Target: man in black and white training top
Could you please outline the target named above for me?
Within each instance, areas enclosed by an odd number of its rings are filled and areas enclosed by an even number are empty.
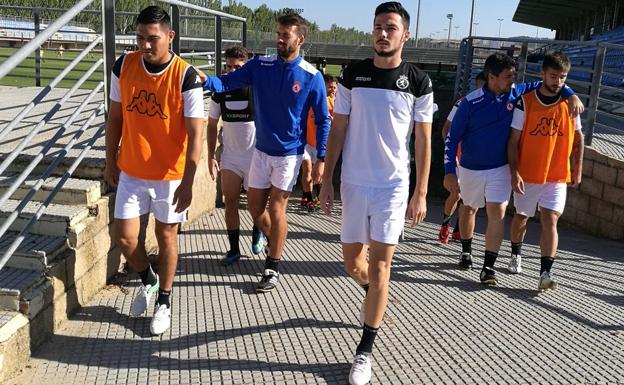
[[[255,133],[253,96],[249,87],[245,87],[226,93],[215,93],[209,105],[208,136],[207,134],[209,171],[214,181],[219,170],[221,171],[221,186],[225,203],[225,221],[229,244],[229,250],[221,260],[222,264],[227,266],[239,260],[241,256],[239,245],[240,232],[239,203],[241,186],[248,190],[249,171],[251,166],[253,152],[255,147]],[[225,73],[230,73],[242,67],[248,58],[247,50],[241,46],[234,46],[229,48],[224,52],[225,62]],[[260,254],[267,242],[265,236],[254,223],[252,230],[252,253],[256,255]],[[223,129],[222,133],[223,149],[219,164],[215,157],[218,132],[218,124],[220,117],[223,121]]]
[[[333,204],[332,176],[339,154],[343,152],[341,189],[342,209],[341,239],[345,269],[366,292],[360,316],[363,332],[349,376],[349,383],[353,385],[367,384],[371,378],[371,355],[375,337],[381,324],[387,304],[391,263],[396,245],[404,227],[406,210],[413,226],[423,221],[426,213],[426,199],[430,162],[430,140],[433,115],[433,96],[431,82],[427,75],[414,65],[402,61],[401,54],[404,42],[409,38],[409,15],[399,2],[387,2],[378,6],[375,11],[373,36],[375,57],[348,66],[344,72],[344,77],[339,86],[334,108],[334,117],[327,148],[325,169],[320,197],[322,209],[329,215]],[[417,181],[408,205],[409,191],[410,157],[409,144],[412,130],[415,136]]]

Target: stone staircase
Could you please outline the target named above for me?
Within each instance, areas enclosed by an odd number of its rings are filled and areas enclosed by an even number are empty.
[[[71,313],[87,302],[107,284],[107,280],[124,267],[122,255],[112,242],[113,226],[114,192],[103,182],[104,158],[104,137],[100,137],[42,215],[34,225],[5,267],[0,270],[0,383],[18,373],[33,351],[61,325]],[[80,143],[69,152],[0,240],[0,256],[4,253],[77,157],[84,144]],[[0,194],[7,190],[20,172],[37,156],[42,146],[77,105],[73,100],[59,112],[59,118],[50,122],[42,132],[20,154],[0,177]],[[194,200],[189,212],[190,221],[214,208],[216,185],[209,177],[206,166],[206,139],[204,147],[194,186]],[[0,130],[37,93],[39,89],[18,89],[0,87]],[[54,90],[51,96],[52,102],[43,102],[33,110],[34,118],[26,119],[0,142],[0,162],[4,159],[28,132],[64,90]],[[0,223],[4,222],[36,182],[32,178],[22,183],[7,202],[0,207]],[[153,219],[149,218],[143,225],[147,250],[156,251],[156,243],[153,237]],[[105,120],[101,116],[85,131],[80,140],[84,142],[93,136]],[[39,177],[52,160],[52,156],[47,156],[30,175]],[[49,155],[61,148],[70,139],[77,127],[72,126]],[[84,97],[84,92],[80,91],[76,98]]]
[[[0,379],[14,373],[29,355],[31,350],[42,342],[76,309],[95,295],[106,283],[108,278],[120,269],[121,255],[112,242],[112,226],[113,193],[108,193],[102,180],[77,179],[70,178],[56,197],[32,228],[14,255],[0,272],[0,353],[4,358],[0,360]],[[28,204],[0,242],[0,251],[4,252],[17,236],[19,232],[58,182],[59,177],[51,177]],[[0,223],[9,216],[32,185],[33,181],[26,181],[0,209]],[[6,190],[14,176],[10,175],[0,179],[0,192]]]

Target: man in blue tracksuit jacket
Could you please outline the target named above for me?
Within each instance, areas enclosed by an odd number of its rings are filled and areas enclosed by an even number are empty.
[[[322,74],[298,55],[304,42],[306,30],[305,20],[298,15],[285,15],[278,18],[277,55],[256,58],[249,61],[238,70],[226,75],[207,78],[203,88],[216,92],[224,92],[251,85],[257,113],[255,117],[256,135],[256,144],[249,176],[248,206],[255,223],[269,238],[269,253],[266,260],[264,273],[257,287],[257,292],[268,292],[275,288],[278,280],[278,263],[281,258],[287,232],[286,208],[291,190],[296,181],[306,142],[305,126],[309,108],[313,109],[317,128],[317,159],[313,171],[313,179],[318,183],[323,172],[324,160],[331,119],[327,107],[325,86]]]
[[[461,188],[461,194],[464,204],[460,217],[460,229],[462,248],[459,265],[464,270],[472,267],[472,252],[471,245],[476,212],[481,207],[486,206],[488,222],[485,238],[485,252],[484,263],[480,276],[480,281],[485,284],[497,284],[493,267],[502,242],[505,210],[511,193],[511,177],[507,157],[507,146],[515,104],[523,94],[540,87],[542,81],[515,85],[515,62],[511,57],[497,52],[486,59],[484,71],[487,77],[487,83],[481,88],[471,92],[466,96],[459,106],[446,139],[444,161],[445,171],[444,186],[449,191],[459,193]],[[569,99],[571,110],[577,114],[582,112],[583,106],[579,99],[567,85],[562,91],[562,96]],[[460,165],[456,165],[456,156],[460,142],[461,148]]]

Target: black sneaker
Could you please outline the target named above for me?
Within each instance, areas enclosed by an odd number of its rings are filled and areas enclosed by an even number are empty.
[[[472,268],[472,261],[471,254],[466,252],[462,252],[460,256],[459,266],[461,269],[468,270]]]
[[[261,279],[256,288],[256,292],[261,293],[269,292],[276,288],[278,281],[278,277],[279,273],[273,270],[269,269],[265,269],[264,273]]]
[[[240,259],[241,255],[240,256],[240,252],[231,250],[229,250],[221,260],[221,264],[225,266],[229,266],[231,265]]]
[[[480,280],[482,284],[491,285],[495,285],[497,284],[497,280],[495,275],[495,271],[491,268],[487,267],[484,267],[481,271],[480,276]]]

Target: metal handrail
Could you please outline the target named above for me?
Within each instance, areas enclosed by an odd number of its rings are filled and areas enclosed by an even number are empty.
[[[91,4],[94,0],[80,0],[79,2],[58,18],[58,19],[37,35],[30,41],[17,51],[15,54],[0,65],[0,79],[9,73],[16,66],[34,52],[39,49],[40,46],[62,27],[77,15],[85,8]]]
[[[7,201],[10,196],[17,190],[39,163],[43,160],[45,156],[65,130],[70,127],[78,116],[91,101],[96,94],[103,88],[103,82],[100,81],[97,87],[91,91],[87,97],[72,114],[54,136],[21,173],[3,195],[0,199],[0,205]],[[0,237],[2,237],[9,228],[12,223],[16,220],[23,209],[30,200],[43,184],[43,183],[61,161],[64,156],[59,154],[36,183],[30,190],[28,194],[24,197],[16,208],[5,220],[0,227]]]
[[[85,157],[87,152],[92,148],[93,144],[103,133],[105,126],[104,124],[100,128],[87,144],[70,167],[64,174],[55,187],[49,194],[45,201],[42,203],[36,212],[22,229],[0,259],[0,269],[2,268],[24,240],[32,227],[39,219],[43,214],[48,206],[59,192],[62,187]],[[82,127],[84,128],[91,124],[95,117],[103,113],[105,105],[102,103],[98,109],[92,113],[92,114]],[[75,143],[78,137],[75,137],[66,147],[63,151],[67,152]],[[104,86],[102,82],[100,86]]]
[[[97,44],[101,43],[102,38],[98,37],[82,52],[58,75],[27,105],[22,109],[9,125],[0,131],[0,140],[13,130],[34,107],[41,102],[46,95],[70,72],[74,69],[77,65]]]
[[[161,2],[171,4],[169,5],[181,6],[181,7],[195,10],[213,15],[218,16],[232,20],[240,21],[242,22],[246,22],[246,18],[241,17],[214,10],[192,4],[186,3],[182,1],[174,0],[160,0]]]
[[[510,48],[502,44],[498,47],[482,47],[487,41],[522,43],[522,49],[519,59],[520,64],[526,63],[529,52],[525,48],[530,44],[542,44],[551,49],[564,49],[570,46],[585,50],[589,48],[587,54],[594,58],[590,66],[583,67],[575,66],[571,70],[592,75],[590,81],[567,78],[567,82],[572,85],[577,85],[585,89],[589,89],[589,95],[584,93],[577,93],[578,97],[587,98],[587,119],[585,145],[591,145],[593,137],[594,126],[598,127],[596,116],[608,116],[609,112],[603,110],[604,106],[615,102],[605,102],[605,99],[600,97],[601,91],[608,91],[622,93],[624,89],[606,84],[609,80],[604,78],[620,78],[624,76],[607,71],[614,67],[605,63],[606,57],[612,57],[608,50],[616,50],[624,52],[624,45],[598,41],[557,41],[542,39],[518,38],[503,38],[483,37],[479,36],[462,39],[461,49],[459,55],[454,97],[457,98],[468,89],[468,85],[471,79],[475,65],[474,52],[478,49],[482,49],[479,53],[480,65],[488,51]],[[537,74],[521,64],[518,73],[518,79],[524,79],[525,75],[533,76]],[[533,52],[541,53],[545,52],[545,48],[543,47]],[[617,52],[613,56],[622,57],[621,53]],[[474,46],[476,41],[480,42],[478,47]]]
[[[0,174],[4,173],[13,160],[18,156],[21,151],[34,137],[51,119],[60,109],[61,107],[79,88],[95,71],[103,62],[103,59],[99,59],[95,64],[90,67],[87,71],[69,91],[65,94],[61,100],[57,102],[54,106],[28,135],[22,139],[20,143],[0,165]],[[0,205],[6,201],[1,198],[0,199]]]
[[[0,164],[0,174],[4,173],[33,139],[50,122],[66,103],[89,78],[104,65],[104,81],[100,81],[71,113],[50,139],[45,142],[40,150],[20,172],[17,176],[11,178],[11,183],[0,197],[0,205],[7,202],[29,177],[34,183],[24,197],[18,202],[16,207],[0,225],[0,237],[4,237],[11,227],[46,181],[55,171],[73,147],[79,144],[85,146],[45,199],[1,256],[0,261],[0,270],[4,267],[9,259],[26,238],[33,225],[41,218],[48,206],[91,149],[97,139],[102,137],[106,125],[101,125],[95,134],[79,142],[80,138],[94,122],[105,110],[107,99],[108,76],[115,58],[115,49],[114,16],[119,15],[137,15],[133,12],[114,12],[114,0],[101,0],[101,10],[86,9],[94,0],[80,0],[68,10],[41,8],[34,10],[36,34],[31,40],[0,64],[0,79],[8,75],[28,57],[34,53],[37,61],[40,47],[81,12],[101,14],[103,30],[70,63],[61,70],[59,74],[28,103],[22,107],[14,119],[6,126],[0,129],[0,140],[5,138],[20,125],[36,106],[40,105],[53,89],[57,88],[61,81],[70,79],[69,73],[76,70],[78,63],[87,63],[91,66],[61,98],[50,101],[55,103],[28,132]],[[215,18],[215,37],[210,41],[215,43],[215,55],[219,61],[222,39],[220,32],[222,19],[238,21],[242,22],[242,40],[226,40],[226,42],[245,43],[246,35],[246,19],[240,17],[175,0],[160,0],[171,5],[172,25],[187,17],[178,13],[177,6],[200,11]],[[105,89],[104,103],[98,103],[96,109],[73,135],[70,141],[59,152],[51,150],[58,145],[58,140],[66,136],[69,129],[94,101],[95,97],[102,94]],[[44,11],[63,12],[61,16],[40,32],[38,14]],[[103,58],[93,62],[85,60],[86,55],[101,44]],[[35,171],[47,157],[51,160],[41,175],[32,175]],[[0,10],[5,8],[33,10],[29,7],[16,7],[0,5]],[[179,50],[179,39],[172,46]],[[37,79],[43,79],[37,67]],[[187,18],[195,19],[200,17],[192,15]],[[190,39],[182,36],[182,40]]]

